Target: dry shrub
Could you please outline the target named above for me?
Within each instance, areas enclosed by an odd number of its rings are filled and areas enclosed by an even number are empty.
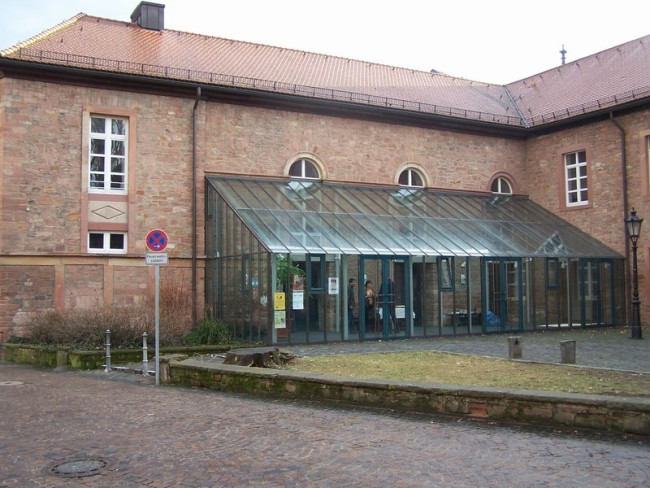
[[[106,329],[111,331],[111,346],[115,348],[140,348],[142,344],[142,335],[145,331],[152,342],[155,337],[155,305],[153,300],[126,306],[113,305],[103,308],[66,310],[61,312],[55,311],[47,311],[34,315],[26,327],[27,342],[37,344],[59,346],[67,346],[80,349],[95,349],[104,347]],[[188,343],[187,337],[192,330],[192,296],[186,274],[182,270],[165,273],[165,279],[161,280],[159,292],[159,329],[161,346],[180,346]],[[210,332],[207,338],[211,343],[218,339],[226,342],[230,339],[223,331],[223,324],[210,323]],[[204,332],[206,324],[204,319],[202,328]],[[196,337],[190,343],[196,343]]]
[[[93,349],[102,348],[105,342],[105,330],[110,330],[112,347],[122,348],[139,347],[142,342],[142,334],[145,330],[148,334],[154,330],[148,330],[148,322],[145,307],[135,305],[126,307],[108,307],[100,309],[89,309],[69,310],[61,312],[53,311],[46,311],[35,315],[27,326],[27,337],[31,343],[56,346],[67,346],[80,349]]]
[[[165,345],[179,345],[183,343],[183,339],[192,329],[192,295],[189,286],[189,280],[184,279],[183,270],[166,273],[160,284],[159,297],[160,342]],[[153,302],[150,307],[152,324],[154,323],[154,314],[155,307]]]

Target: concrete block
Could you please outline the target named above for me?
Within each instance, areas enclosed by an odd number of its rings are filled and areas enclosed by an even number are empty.
[[[512,337],[508,337],[508,355],[510,359],[517,359],[522,358],[523,354],[521,338],[522,337],[516,336]]]

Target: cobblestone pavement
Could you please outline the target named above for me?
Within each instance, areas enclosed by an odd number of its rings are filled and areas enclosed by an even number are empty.
[[[453,337],[449,336],[426,339],[354,342],[318,345],[291,345],[282,347],[301,356],[309,356],[329,354],[392,352],[420,350],[428,350],[458,353],[500,358],[508,358],[508,337],[520,336],[523,355],[522,360],[557,364],[561,363],[560,342],[566,340],[576,340],[576,365],[589,367],[615,369],[645,373],[650,373],[650,337],[640,340],[631,339],[629,329],[625,328],[608,328],[606,329],[578,329],[574,330],[521,333],[506,335],[499,334]]]
[[[185,388],[151,385],[152,379],[133,374],[97,371],[85,372],[46,370],[0,361],[0,487],[198,487],[361,487],[381,485],[395,487],[635,487],[650,486],[650,442],[649,438],[511,426],[451,417],[418,416],[394,412],[326,406],[315,403],[282,401]]]

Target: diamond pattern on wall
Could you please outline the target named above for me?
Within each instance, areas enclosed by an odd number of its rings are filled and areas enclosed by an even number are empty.
[[[114,204],[105,204],[94,209],[93,207],[90,211],[90,219],[95,222],[100,221],[116,221],[125,222],[126,213],[125,209],[120,208]]]

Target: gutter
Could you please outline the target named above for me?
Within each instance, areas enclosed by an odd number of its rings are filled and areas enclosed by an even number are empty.
[[[197,223],[198,219],[197,212],[197,191],[198,191],[196,179],[197,171],[197,110],[201,95],[201,87],[196,87],[196,97],[192,112],[192,255],[191,259],[192,279],[192,327],[194,328],[197,323],[197,306],[198,302],[197,291],[197,249],[198,245],[197,238]]]
[[[188,91],[193,92],[199,82],[203,89],[203,97],[212,101],[277,109],[279,107],[286,110],[368,120],[412,126],[519,139],[526,139],[528,129],[520,125],[501,124],[493,121],[491,114],[485,114],[485,119],[456,116],[452,113],[432,113],[415,111],[400,107],[370,105],[349,100],[326,99],[290,93],[283,93],[231,86],[206,84],[199,81],[187,81],[107,71],[96,71],[84,68],[42,64],[0,57],[0,70],[16,78],[43,80],[44,71],[53,77],[51,81],[61,81],[72,85],[85,86],[108,86],[114,90],[123,90],[133,92],[159,93],[168,96],[188,97]],[[513,120],[522,121],[518,116],[510,116]]]
[[[505,87],[504,85],[504,89],[509,99],[517,112],[518,115],[521,120],[523,125],[526,129],[530,129],[530,125],[528,121],[524,115],[519,108],[519,107],[512,95],[506,85]]]
[[[629,242],[625,221],[628,215],[628,196],[626,150],[626,134],[624,129],[618,121],[614,117],[613,111],[609,111],[609,117],[611,121],[619,131],[620,135],[621,169],[622,180],[623,208],[623,234],[625,245],[626,277],[626,297],[629,297],[629,284],[631,281],[631,276],[629,264],[630,255]],[[627,304],[626,309],[628,320],[631,316],[631,303],[626,299]]]

